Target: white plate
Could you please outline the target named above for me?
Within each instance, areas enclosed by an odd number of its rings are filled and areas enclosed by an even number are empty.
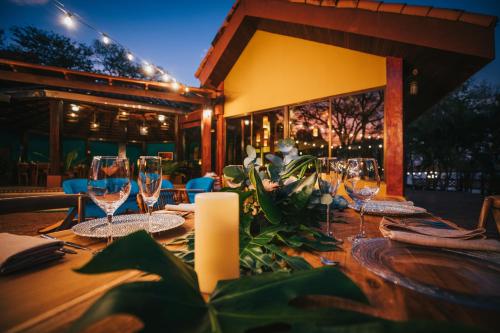
[[[370,201],[365,204],[365,214],[371,215],[390,216],[409,216],[414,215],[423,214],[427,213],[426,209],[420,207],[414,206],[412,202],[408,201],[403,202],[391,201]],[[349,207],[359,212],[359,206],[355,205],[354,203],[350,203]]]
[[[129,215],[121,215],[113,217],[111,232],[113,237],[122,237],[139,230],[144,229],[148,221],[148,214],[133,214]],[[109,230],[107,224],[107,218],[101,218],[87,221],[78,224],[73,227],[72,230],[76,235],[80,236],[96,238],[104,238],[108,237]],[[182,225],[186,220],[180,216],[171,214],[153,214],[151,217],[151,232],[156,233],[172,229]]]

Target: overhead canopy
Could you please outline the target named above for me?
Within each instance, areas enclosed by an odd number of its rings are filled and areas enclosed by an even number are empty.
[[[213,41],[211,47],[196,73],[203,87],[217,88],[224,80],[254,34],[258,30],[295,37],[385,57],[398,57],[404,60],[406,82],[411,78],[418,81],[418,96],[405,99],[405,114],[410,118],[414,118],[470,77],[494,58],[494,29],[497,21],[496,17],[457,10],[360,0],[315,1],[293,0],[241,0],[236,2]],[[419,73],[412,77],[415,68]]]
[[[175,140],[175,116],[182,115],[201,108],[204,104],[210,104],[215,93],[211,90],[190,87],[177,90],[170,83],[154,82],[69,70],[62,68],[30,64],[15,61],[0,59],[0,111],[1,129],[6,130],[30,131],[45,133],[49,133],[49,118],[50,101],[64,101],[64,125],[61,133],[66,137],[78,137],[117,141],[168,141]],[[149,135],[141,135],[138,128],[145,124],[149,127]],[[99,128],[93,131],[90,124],[95,121],[99,123]],[[72,112],[72,103],[80,107],[78,112]],[[164,115],[164,121],[158,121],[158,114]]]

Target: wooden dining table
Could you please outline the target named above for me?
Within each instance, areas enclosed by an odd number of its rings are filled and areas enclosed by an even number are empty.
[[[122,283],[144,278],[141,272],[132,270],[96,275],[85,275],[74,272],[73,269],[80,267],[92,258],[92,252],[87,250],[77,250],[77,254],[68,254],[60,261],[50,265],[0,277],[0,332],[61,332],[67,330],[76,319],[100,296],[106,291]],[[402,321],[415,319],[457,322],[479,326],[493,333],[498,327],[499,312],[461,305],[424,295],[389,282],[372,273],[358,263],[351,253],[351,242],[346,239],[359,231],[359,217],[353,210],[348,209],[342,212],[336,212],[333,228],[336,237],[345,240],[338,250],[322,254],[330,259],[339,261],[339,266],[363,291],[369,299],[369,305],[348,302],[332,297],[316,297],[309,300],[317,305],[337,306],[342,308],[351,309],[383,318]],[[141,328],[141,321],[128,315],[115,315],[95,324],[88,329],[89,332],[131,332]],[[93,250],[101,249],[106,245],[103,241],[75,236],[70,230],[51,233],[55,237],[87,246]],[[161,244],[183,235],[193,229],[194,221],[191,215],[182,226],[154,236]],[[440,284],[461,284],[460,275],[450,276],[434,271],[428,272],[430,280]],[[368,238],[381,237],[379,229],[380,216],[366,216],[366,229]],[[318,253],[303,252],[294,254],[300,254],[314,267],[322,266]],[[429,214],[428,219],[438,219]]]

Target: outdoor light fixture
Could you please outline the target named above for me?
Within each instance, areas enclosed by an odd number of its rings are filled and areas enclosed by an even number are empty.
[[[67,28],[72,29],[75,27],[75,24],[72,13],[66,12],[63,16],[61,20],[63,25],[65,25]]]
[[[212,115],[212,109],[208,107],[204,109],[203,112],[203,118],[205,118],[206,119],[211,117]]]
[[[71,104],[71,110],[75,112],[78,112],[80,110],[80,106],[75,104]]]
[[[145,74],[150,76],[151,75],[154,73],[154,69],[153,66],[146,62],[144,62],[143,70],[145,73]]]
[[[111,39],[105,34],[102,34],[102,42],[107,45],[111,43]]]
[[[93,114],[93,119],[90,123],[89,126],[90,126],[89,130],[94,132],[98,131],[100,126],[98,122],[97,121],[96,113]]]
[[[412,74],[409,84],[409,92],[411,96],[416,96],[418,93],[418,83],[416,78],[418,74],[418,70],[417,68],[413,68],[411,75]]]
[[[164,122],[166,118],[166,116],[162,114],[160,114],[158,115],[158,119],[160,122]]]
[[[247,126],[251,125],[250,124],[250,120],[246,119],[245,121],[244,119],[244,124]]]
[[[178,91],[180,87],[179,83],[176,81],[174,81],[171,86],[171,87],[174,91]]]

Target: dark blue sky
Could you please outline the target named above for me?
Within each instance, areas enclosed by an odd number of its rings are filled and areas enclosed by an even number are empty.
[[[63,2],[69,10],[76,12],[90,23],[107,33],[144,58],[170,71],[179,81],[195,86],[199,85],[194,73],[234,0],[143,0],[139,1],[129,0],[64,0]],[[58,22],[60,13],[48,0],[0,0],[0,27],[6,30],[13,25],[30,25],[64,34],[82,42],[88,42],[97,37],[93,31],[81,26],[73,31],[69,31]],[[431,5],[437,7],[464,9],[468,11],[491,14],[500,16],[500,0],[424,0],[388,1],[384,2],[405,2],[411,4]],[[475,76],[481,80],[485,79],[500,86],[500,60],[496,59]],[[497,55],[500,42],[500,35],[497,27],[496,42]]]

